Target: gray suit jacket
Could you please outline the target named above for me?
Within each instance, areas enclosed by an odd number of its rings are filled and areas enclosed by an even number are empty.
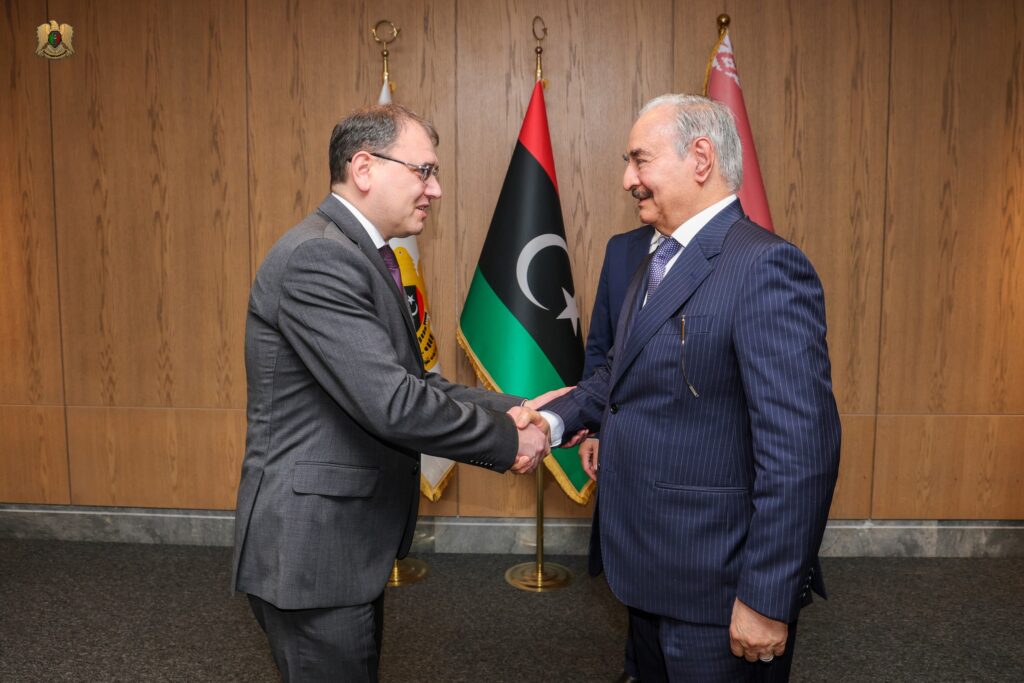
[[[408,552],[418,511],[419,453],[424,452],[504,472],[514,463],[518,442],[515,425],[503,412],[520,400],[480,389],[451,384],[439,376],[424,371],[409,310],[374,245],[354,216],[330,195],[316,211],[284,235],[271,250],[255,276],[248,308],[245,347],[248,393],[246,450],[237,498],[233,587],[286,610],[361,604],[374,600],[385,586],[393,560]]]

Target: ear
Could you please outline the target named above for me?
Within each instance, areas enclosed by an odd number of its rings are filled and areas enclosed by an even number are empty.
[[[371,169],[373,160],[370,154],[364,151],[359,151],[354,155],[349,163],[349,175],[352,181],[359,190],[364,193],[369,191],[371,184]]]
[[[695,179],[702,184],[708,180],[717,161],[716,150],[708,137],[698,137],[691,145],[690,153],[694,159]]]

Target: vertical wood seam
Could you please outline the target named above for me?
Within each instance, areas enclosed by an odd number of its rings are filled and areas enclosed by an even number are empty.
[[[53,60],[47,60],[48,102],[49,127],[51,148],[51,196],[53,216],[53,223],[55,270],[57,310],[59,357],[61,361],[61,377],[62,399],[61,404],[63,409],[65,442],[64,447],[67,472],[67,489],[68,503],[73,504],[72,492],[73,487],[70,457],[70,444],[67,383],[67,365],[64,355],[62,308],[60,280],[60,263],[59,234],[57,226],[57,207],[56,168],[54,133],[53,104],[54,99],[52,78]],[[46,0],[45,5],[46,16],[50,18],[49,2]]]
[[[250,68],[249,64],[250,44],[250,37],[248,21],[249,15],[249,0],[243,0],[243,23],[245,52],[243,69],[245,90],[245,136],[246,158],[247,222],[248,228],[247,232],[248,252],[247,256],[248,288],[251,288],[255,272],[253,245],[253,235],[255,228],[253,223],[252,184],[251,134],[251,115]]]
[[[877,472],[877,464],[880,404],[880,383],[882,363],[882,342],[885,322],[884,307],[884,294],[886,267],[886,237],[890,227],[890,199],[889,195],[891,166],[889,157],[892,146],[891,129],[893,114],[893,70],[894,38],[893,33],[895,0],[889,0],[889,30],[887,90],[886,146],[884,160],[883,209],[880,252],[881,256],[879,275],[879,303],[878,310],[879,320],[876,357],[876,368],[873,435],[871,458],[871,478],[869,493],[868,519],[874,518],[875,487]]]

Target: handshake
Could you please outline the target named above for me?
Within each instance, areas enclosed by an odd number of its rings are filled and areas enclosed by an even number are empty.
[[[515,423],[518,430],[519,447],[516,459],[510,470],[518,474],[527,474],[533,472],[544,457],[550,453],[551,444],[551,429],[549,423],[537,408],[570,391],[573,387],[565,387],[548,392],[526,402],[521,406],[514,406],[507,411]],[[564,447],[572,447],[581,441],[588,433],[583,429],[568,440],[563,439],[558,445]]]

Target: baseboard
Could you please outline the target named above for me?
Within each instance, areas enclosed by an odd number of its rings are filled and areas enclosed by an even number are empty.
[[[234,514],[224,511],[0,504],[0,538],[131,543],[159,543],[179,545],[231,546],[233,542]],[[1024,557],[1024,521],[874,520],[841,520],[828,523],[820,555],[840,557]],[[466,553],[535,554],[536,520],[524,518],[421,517],[412,549],[416,553]],[[543,533],[545,555],[586,555],[591,523],[584,519],[547,519]]]

